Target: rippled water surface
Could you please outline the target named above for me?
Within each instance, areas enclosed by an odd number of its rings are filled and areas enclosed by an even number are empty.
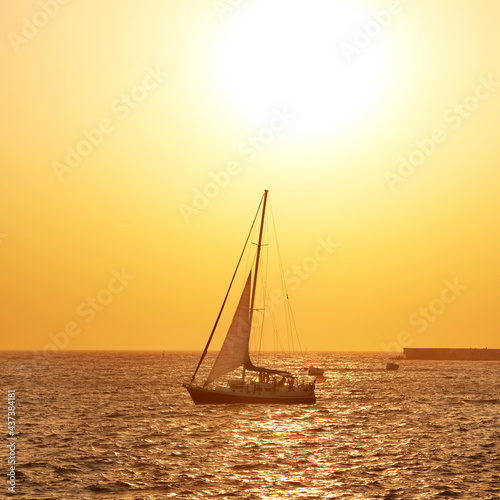
[[[2,352],[0,380],[4,399],[4,444],[0,455],[4,479],[7,468],[7,390],[16,390],[16,499],[82,499],[123,500],[198,499],[435,499],[452,498],[475,499],[500,499],[500,362],[401,361],[398,373],[384,370],[386,356],[375,353],[309,353],[306,359],[284,360],[290,367],[312,364],[327,368],[328,382],[319,388],[316,406],[217,405],[196,407],[180,384],[188,380],[197,361],[199,353],[123,352],[61,352],[48,363],[33,363],[32,354]],[[0,487],[0,498],[8,498],[5,478]]]

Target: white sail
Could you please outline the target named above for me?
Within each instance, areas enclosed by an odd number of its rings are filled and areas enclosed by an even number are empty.
[[[205,384],[207,385],[218,378],[241,366],[249,360],[249,340],[251,327],[249,317],[250,290],[251,284],[251,276],[249,275],[233,319],[223,344]]]

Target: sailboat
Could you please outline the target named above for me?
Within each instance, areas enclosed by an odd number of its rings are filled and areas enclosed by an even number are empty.
[[[268,195],[268,190],[265,189],[257,214],[262,206],[261,218],[254,269],[249,273],[234,315],[221,348],[203,385],[195,385],[195,378],[207,352],[225,306],[233,283],[252,232],[257,215],[252,226],[224,300],[207,343],[189,384],[183,384],[195,404],[231,404],[242,403],[265,404],[314,404],[316,401],[314,381],[303,380],[288,371],[275,368],[255,366],[250,357],[249,345],[255,308],[255,301],[261,252],[263,245],[262,241]],[[242,376],[228,379],[226,383],[220,383],[221,378],[242,367]]]

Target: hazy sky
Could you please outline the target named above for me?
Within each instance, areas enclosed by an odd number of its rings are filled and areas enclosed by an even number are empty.
[[[201,349],[208,336],[263,190],[269,189],[302,346],[310,350],[379,350],[400,347],[499,347],[499,229],[500,3],[496,0],[386,0],[382,1],[270,0],[142,0],[18,0],[5,6],[0,20],[2,76],[1,82],[0,325],[4,349]]]

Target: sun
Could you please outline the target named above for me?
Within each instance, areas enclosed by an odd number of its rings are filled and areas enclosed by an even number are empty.
[[[341,49],[342,42],[352,39],[354,29],[365,21],[367,11],[354,2],[335,2],[328,0],[295,1],[291,0],[257,1],[242,3],[223,22],[213,49],[212,67],[215,86],[218,90],[221,100],[231,112],[250,126],[257,126],[269,119],[273,109],[286,107],[296,118],[288,137],[291,141],[317,139],[347,132],[369,116],[380,101],[390,77],[390,56],[376,43],[353,60],[349,60]]]

